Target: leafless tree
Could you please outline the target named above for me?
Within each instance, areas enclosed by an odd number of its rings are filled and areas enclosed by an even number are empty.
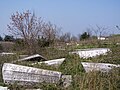
[[[41,18],[38,19],[35,15],[34,13],[30,13],[29,9],[28,11],[21,13],[17,12],[14,14],[12,14],[10,20],[11,18],[11,22],[8,26],[8,30],[13,34],[24,39],[26,45],[27,45],[29,52],[30,53],[32,54],[34,52],[34,48],[33,48],[36,43],[37,43],[36,40],[37,39],[39,34],[41,31],[43,27],[43,23],[44,24],[42,20],[41,19]]]
[[[96,28],[91,27],[91,28],[95,34],[96,36],[100,37],[104,35],[105,31],[105,30],[109,29],[107,27],[103,27],[96,25]]]
[[[63,34],[60,36],[60,41],[65,42],[70,42],[71,40],[71,33],[68,32]]]
[[[40,18],[42,17],[38,18],[36,17],[34,13],[30,13],[29,9],[28,11],[21,13],[17,12],[14,14],[12,14],[10,20],[11,18],[11,22],[8,26],[8,30],[13,34],[16,36],[23,38],[30,54],[34,53],[36,50],[36,46],[38,37],[43,37],[49,40],[54,40],[57,34],[57,27],[49,22],[48,23],[42,22],[44,21]]]
[[[53,44],[58,37],[60,32],[60,28],[59,28],[55,25],[50,22],[49,22],[43,25],[42,33],[41,31],[42,35],[43,39],[44,38],[49,42],[53,42]]]

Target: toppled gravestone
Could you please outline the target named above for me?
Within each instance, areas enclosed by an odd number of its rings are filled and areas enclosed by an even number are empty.
[[[62,80],[64,88],[65,87],[67,87],[71,84],[72,80],[72,76],[70,75],[62,75],[62,73],[60,72],[48,70],[40,69],[32,67],[30,67],[19,65],[8,63],[4,63],[3,65],[2,72],[4,83],[9,84],[9,83],[11,84],[15,84],[13,83],[17,82],[17,84],[22,85],[32,85],[32,84],[45,82],[48,83],[55,83],[55,84],[59,83],[60,80]]]
[[[86,58],[84,59],[91,57],[93,57],[101,55],[106,55],[108,51],[109,53],[110,49],[108,48],[92,48],[90,49],[78,49],[75,51],[74,52],[70,52],[71,55],[71,53],[74,54],[74,53],[79,55],[80,58]]]
[[[16,82],[22,85],[25,84],[29,84],[27,85],[31,84],[29,85],[36,83],[40,83],[44,82],[49,83],[58,83],[61,77],[61,72],[54,71],[41,69],[30,67],[24,66],[13,64],[8,63],[4,63],[2,70],[2,72],[4,83],[14,83]]]
[[[120,67],[120,65],[111,64],[107,63],[95,63],[85,62],[81,62],[81,63],[83,66],[86,72],[89,72],[94,70],[95,71],[108,72],[113,68],[117,68]]]
[[[42,64],[43,63],[49,66],[51,65],[56,66],[60,66],[58,65],[62,64],[65,59],[66,58],[59,58],[61,59],[56,59],[45,61],[40,62],[32,63],[32,65],[38,64]]]
[[[47,59],[41,55],[37,54],[29,56],[28,56],[24,58],[17,60],[18,61],[46,61]],[[15,60],[15,62],[16,62],[16,61]]]
[[[15,62],[20,61],[18,62],[23,61],[32,61],[36,63],[32,63],[31,65],[39,64],[43,63],[47,65],[52,65],[57,66],[61,64],[62,64],[65,59],[65,58],[54,59],[52,60],[48,60],[44,57],[42,55],[37,54],[29,56],[28,56],[24,58],[14,61]],[[37,62],[35,62],[35,61],[36,61]]]

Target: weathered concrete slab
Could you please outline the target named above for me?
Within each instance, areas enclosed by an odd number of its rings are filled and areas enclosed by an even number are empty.
[[[0,86],[0,90],[9,90],[8,87],[6,87]]]
[[[18,61],[41,61],[42,58],[43,61],[48,60],[46,58],[41,55],[37,54],[33,55],[17,60]]]
[[[46,61],[34,63],[32,65],[36,64],[40,64],[43,63],[47,65],[53,65],[57,66],[61,64],[62,64],[65,59],[66,58],[61,58],[59,59],[55,59]]]
[[[82,58],[86,58],[93,57],[101,55],[106,55],[108,51],[109,53],[110,49],[108,48],[93,48],[91,49],[78,49],[75,51],[70,53],[74,54],[75,53],[79,55],[81,59]]]
[[[18,65],[8,63],[4,63],[2,70],[3,79],[5,83],[12,83],[17,82],[21,84],[29,84],[40,83],[44,82],[49,83],[58,83],[61,77],[61,72],[54,71],[41,69],[30,67]]]
[[[108,72],[113,68],[116,67],[120,67],[120,65],[111,64],[107,63],[95,63],[85,62],[81,62],[81,63],[83,66],[86,72],[89,72],[95,70],[95,71]]]

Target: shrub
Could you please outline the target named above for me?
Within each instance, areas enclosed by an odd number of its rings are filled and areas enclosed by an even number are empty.
[[[64,74],[72,75],[81,74],[84,72],[84,69],[81,63],[80,64],[80,59],[78,55],[68,55],[65,60],[61,65],[59,69],[60,69],[60,71]]]

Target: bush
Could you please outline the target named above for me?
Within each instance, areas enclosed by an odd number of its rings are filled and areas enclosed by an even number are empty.
[[[80,40],[81,40],[90,38],[90,34],[86,32],[85,32],[81,35]]]
[[[84,71],[85,73],[85,71],[81,63],[79,62],[81,62],[79,56],[77,55],[68,55],[65,60],[61,65],[59,68],[62,73],[65,74],[71,75],[82,74]]]

